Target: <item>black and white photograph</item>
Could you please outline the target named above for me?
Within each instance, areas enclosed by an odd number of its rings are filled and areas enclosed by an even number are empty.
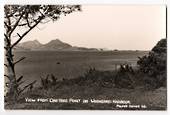
[[[67,4],[43,5],[45,4],[28,5],[6,4],[4,7],[4,79],[4,109],[7,110],[167,110],[167,6],[157,4],[153,5],[135,4],[120,5],[112,4],[100,4],[96,5],[84,4]]]

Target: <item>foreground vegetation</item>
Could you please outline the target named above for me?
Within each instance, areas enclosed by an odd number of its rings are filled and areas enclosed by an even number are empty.
[[[53,99],[59,98],[63,98],[67,99],[72,98],[77,99],[102,99],[129,100],[132,104],[139,105],[145,105],[148,107],[143,110],[149,110],[147,109],[154,110],[162,110],[166,109],[166,93],[167,91],[165,87],[153,88],[152,84],[146,83],[147,82],[141,78],[142,74],[138,74],[138,72],[128,72],[128,70],[124,68],[126,70],[124,74],[121,69],[117,72],[113,71],[99,71],[92,68],[84,74],[85,75],[78,78],[70,79],[64,79],[61,81],[57,81],[57,80],[53,75],[49,75],[45,78],[41,78],[41,87],[35,88],[24,93],[20,96],[17,103],[9,102],[11,103],[6,103],[5,109],[9,109],[124,109],[122,108],[116,108],[114,104],[94,104],[90,103],[86,104],[81,103],[77,104],[73,103],[42,103],[38,102],[34,103],[30,103],[25,101],[25,98],[31,98],[35,99],[42,98],[55,98]],[[127,110],[130,108],[124,108]],[[137,110],[134,107],[133,109]],[[125,76],[125,74],[127,75],[129,76]]]
[[[13,103],[11,104],[9,103],[5,105],[6,109],[120,109],[124,110],[124,108],[116,108],[116,104],[99,104],[89,103],[85,104],[81,103],[75,104],[77,103],[48,103],[50,102],[43,103],[39,102],[31,103],[25,101],[25,98],[30,98],[37,99],[39,98],[48,99],[52,98],[57,99],[61,98],[63,99],[67,99],[71,98],[76,99],[102,99],[129,100],[132,104],[137,105],[146,105],[147,108],[142,109],[145,110],[165,110],[166,108],[166,93],[167,91],[165,87],[161,87],[156,89],[151,89],[148,85],[144,86],[143,87],[144,82],[137,82],[133,82],[133,86],[131,83],[131,80],[127,79],[128,80],[123,80],[119,83],[115,83],[115,76],[116,76],[115,72],[107,71],[102,72],[94,69],[90,69],[84,76],[78,78],[67,80],[69,79],[64,79],[61,81],[54,81],[53,77],[55,77],[52,75],[43,79],[42,80],[42,86],[26,92],[21,95],[17,103]],[[130,109],[130,110],[141,110],[141,108],[132,108],[134,109]],[[129,110],[129,109],[129,108],[125,108],[125,110]],[[99,77],[94,77],[97,75]],[[112,74],[112,77],[108,77],[111,76]]]

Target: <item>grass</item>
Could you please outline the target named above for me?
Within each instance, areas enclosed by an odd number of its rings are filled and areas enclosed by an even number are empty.
[[[78,104],[74,104],[66,103],[67,104],[57,103],[27,103],[24,101],[24,97],[37,98],[72,98],[77,99],[75,98],[86,99],[102,99],[129,100],[133,105],[137,104],[138,105],[145,105],[147,106],[146,110],[165,110],[166,108],[166,89],[164,88],[160,88],[153,91],[145,91],[141,89],[128,89],[108,88],[103,88],[105,87],[100,88],[95,86],[80,86],[74,85],[72,86],[62,86],[61,88],[53,90],[43,90],[37,89],[33,91],[23,94],[22,97],[18,103],[6,106],[6,109],[55,109],[53,110],[60,109],[107,109],[122,109],[120,108],[116,108],[114,104],[90,104],[92,103],[86,104],[81,104],[83,103]]]

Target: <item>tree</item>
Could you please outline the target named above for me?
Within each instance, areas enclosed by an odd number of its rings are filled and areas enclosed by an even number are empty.
[[[156,45],[156,47],[155,45],[151,51],[150,51],[148,56],[139,57],[139,59],[137,63],[139,66],[139,70],[145,74],[147,75],[147,80],[150,80],[151,85],[153,84],[157,84],[153,87],[159,88],[157,87],[166,86],[167,66],[167,39],[161,39]],[[145,81],[148,82],[150,81]]]
[[[32,30],[40,23],[46,23],[51,20],[54,21],[55,21],[61,17],[76,11],[80,11],[81,9],[80,5],[5,5],[4,8],[4,26],[5,30],[4,34],[5,40],[4,38],[5,43],[4,47],[5,51],[5,63],[7,74],[3,76],[7,77],[8,81],[8,83],[6,83],[7,88],[8,86],[7,96],[11,97],[10,98],[10,99],[15,100],[20,93],[26,88],[28,87],[28,85],[26,86],[21,90],[19,89],[19,85],[22,78],[22,76],[17,79],[16,78],[15,69],[15,65],[24,59],[25,59],[25,57],[21,57],[19,60],[15,61],[14,59],[13,50],[18,43]],[[13,43],[12,42],[12,36],[17,36],[17,40]],[[17,30],[18,29],[23,30],[22,32],[18,33]]]

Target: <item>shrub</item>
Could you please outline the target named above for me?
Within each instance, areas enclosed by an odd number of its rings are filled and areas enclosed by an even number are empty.
[[[53,74],[49,75],[49,74],[44,78],[40,77],[41,79],[41,87],[45,89],[51,88],[53,86],[57,84],[57,79]]]
[[[96,85],[94,86],[105,87],[113,87],[114,81],[115,73],[111,71],[104,71],[96,70],[95,68],[91,67],[84,73],[84,75],[83,76],[69,80],[69,81],[73,81],[71,82],[77,84],[81,86],[84,85],[88,86],[92,86]]]
[[[115,86],[118,88],[131,88],[129,89],[134,88],[134,82],[135,80],[134,79],[135,73],[133,69],[130,65],[126,64],[122,64],[124,65],[120,65],[120,67],[116,75],[115,80]]]
[[[139,61],[138,59],[137,63],[139,66],[139,70],[145,74],[150,78],[148,78],[148,82],[152,81],[153,82],[155,83],[151,83],[149,84],[153,84],[157,83],[156,84],[155,88],[158,88],[162,86],[166,86],[166,74],[167,70],[166,72],[167,64],[166,66],[167,60],[167,40],[165,39],[163,39],[159,41],[154,48],[150,51],[148,56],[139,57]],[[154,80],[151,80],[152,79]],[[146,81],[147,83],[147,80]]]

